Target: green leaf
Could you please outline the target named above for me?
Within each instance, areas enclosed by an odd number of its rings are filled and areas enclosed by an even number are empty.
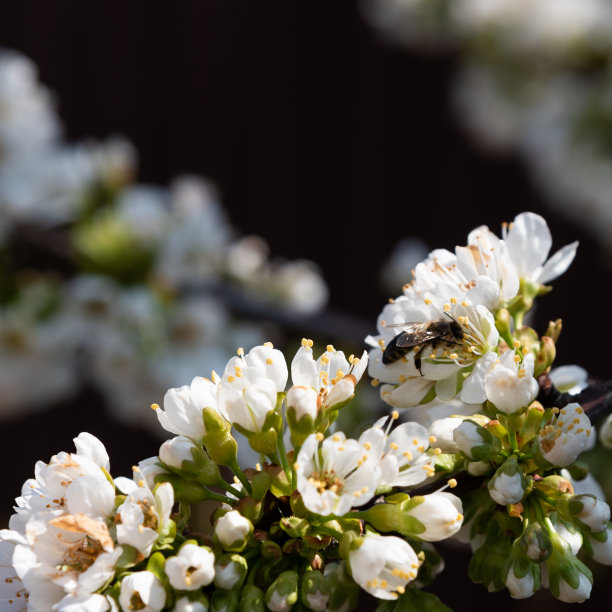
[[[162,553],[157,552],[152,554],[148,561],[147,566],[147,570],[151,572],[163,583],[167,580],[166,575],[164,569],[165,559]]]
[[[376,612],[452,612],[450,608],[443,604],[437,596],[431,593],[412,588],[408,588],[405,593],[396,600],[381,602],[376,609]]]

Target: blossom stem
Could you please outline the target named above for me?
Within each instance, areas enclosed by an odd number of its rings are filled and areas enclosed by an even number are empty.
[[[233,461],[227,464],[227,465],[232,471],[240,481],[243,485],[248,493],[250,494],[252,491],[251,485],[246,476],[239,466],[235,458]]]
[[[222,478],[219,478],[218,486],[228,492],[237,497],[242,498],[247,495],[242,491],[233,487]]]
[[[513,431],[508,431],[508,436],[512,452],[519,450],[518,449],[517,433]]]
[[[292,487],[295,488],[293,477],[293,472],[290,467],[288,462],[286,449],[285,446],[283,432],[279,432],[277,439],[277,443],[280,459],[281,465],[287,476],[291,481]]]
[[[234,500],[224,495],[215,492],[211,490],[207,487],[205,487],[206,491],[206,498],[212,500],[218,501],[224,503],[233,504]]]

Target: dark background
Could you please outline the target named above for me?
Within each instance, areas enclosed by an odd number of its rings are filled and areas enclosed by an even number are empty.
[[[243,232],[264,235],[274,255],[311,259],[320,265],[331,288],[331,308],[371,321],[371,330],[386,297],[377,290],[377,274],[396,242],[407,235],[419,235],[432,248],[462,244],[471,228],[484,223],[498,233],[500,223],[527,209],[545,215],[554,236],[553,251],[578,238],[581,243],[576,261],[538,308],[536,326],[541,333],[549,318],[563,317],[564,327],[557,363],[580,363],[597,379],[611,376],[607,345],[611,274],[603,252],[587,233],[547,206],[531,184],[518,158],[495,158],[477,150],[458,126],[449,104],[451,81],[458,58],[451,53],[433,57],[387,45],[362,19],[356,1],[292,0],[265,1],[201,0],[170,2],[135,1],[26,1],[0,3],[0,46],[19,50],[38,64],[41,81],[57,94],[58,107],[69,141],[123,134],[134,143],[140,155],[139,181],[164,184],[180,173],[197,173],[215,181],[233,224]],[[2,424],[5,507],[31,472],[35,458],[47,459],[53,452],[72,449],[71,439],[84,428],[99,436],[109,449],[115,475],[125,474],[137,460],[157,453],[158,442],[144,432],[119,428],[108,420],[100,395],[88,388],[77,401],[61,404],[53,410]],[[461,567],[450,566],[437,584],[445,602],[456,609],[470,609],[484,589],[467,583],[464,557]],[[482,602],[503,609],[551,606],[552,598],[514,602],[505,593]]]

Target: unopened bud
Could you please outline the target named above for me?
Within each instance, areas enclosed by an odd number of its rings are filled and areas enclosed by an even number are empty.
[[[491,497],[495,502],[501,505],[515,504],[522,500],[527,486],[527,482],[518,464],[515,456],[510,456],[500,467],[489,481],[488,486]]]
[[[288,612],[298,600],[298,575],[296,571],[292,570],[287,571],[282,572],[270,586],[266,592],[265,599],[268,609],[274,612]]]
[[[214,583],[217,588],[221,589],[230,590],[235,588],[242,584],[247,573],[248,567],[247,561],[240,554],[223,554],[217,560],[215,564],[215,574]]]
[[[501,442],[483,427],[480,426],[470,419],[466,419],[454,430],[453,437],[459,449],[468,459],[478,461],[489,461],[495,458],[498,454],[501,448]]]
[[[236,510],[231,510],[220,517],[217,521],[215,526],[214,537],[224,549],[234,552],[240,552],[245,548],[249,538],[253,532],[253,525],[248,519],[244,517]]]
[[[308,571],[304,573],[301,584],[301,598],[302,602],[308,609],[321,612],[328,609],[327,605],[330,597],[330,590],[329,585],[322,572],[318,571]]]

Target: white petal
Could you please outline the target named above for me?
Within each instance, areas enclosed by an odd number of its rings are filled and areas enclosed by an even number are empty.
[[[562,275],[568,268],[571,264],[575,256],[579,242],[577,241],[567,245],[561,249],[545,263],[541,270],[539,270],[534,279],[541,284],[545,284]]]

